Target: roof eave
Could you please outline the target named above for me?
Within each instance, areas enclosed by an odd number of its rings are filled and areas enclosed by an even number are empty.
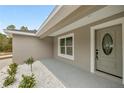
[[[58,18],[60,19],[57,19],[56,21],[55,16],[57,16],[57,14],[60,10],[61,12],[61,9],[66,9],[62,7],[66,7],[67,6],[59,6],[55,9],[44,23],[43,26],[42,24],[40,28],[39,28],[37,33],[36,34],[37,37],[39,37],[48,31],[49,31],[49,29],[56,25],[56,24],[62,20],[66,17],[71,13],[80,7],[80,5],[78,5],[72,8],[71,6],[71,8],[67,7],[67,10],[70,9],[71,9],[70,12],[66,12],[66,14],[64,10],[64,16],[60,15],[62,16]],[[52,25],[48,27],[47,24],[48,26],[50,22],[50,24]],[[55,18],[55,22],[54,23],[53,21]],[[53,23],[51,24],[50,21],[51,23],[51,19],[52,21]],[[53,19],[53,20],[52,20],[52,19]]]
[[[55,15],[63,6],[64,5],[57,5],[48,17],[44,22],[39,28],[37,32],[36,31],[36,36],[40,36],[38,35],[40,34],[42,30],[41,29],[52,19]]]
[[[4,29],[4,32],[10,36],[12,36],[14,34],[19,35],[32,36],[36,36],[36,34],[34,33],[22,32],[11,30]]]

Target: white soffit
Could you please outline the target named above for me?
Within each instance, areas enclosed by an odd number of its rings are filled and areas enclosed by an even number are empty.
[[[37,32],[36,34],[38,35],[43,27],[49,22],[52,18],[62,7],[62,5],[54,7],[57,8],[53,10],[53,14],[52,12],[48,17],[40,27]]]
[[[54,26],[54,25],[56,25],[56,24],[68,16],[67,16],[80,7],[80,5],[76,5],[76,6],[68,6],[67,9],[64,11],[64,14],[61,14],[61,16],[59,16],[58,20],[55,21],[55,22],[52,23],[52,25],[49,28],[44,28],[47,25],[47,23],[49,23],[52,18],[55,17],[58,11],[60,11],[60,10],[62,7],[66,7],[66,6],[60,6],[55,10],[55,12],[53,12],[53,14],[51,14],[51,16],[47,19],[47,21],[41,26],[37,33],[36,33],[37,36],[40,36],[49,30],[47,30]],[[68,11],[68,12],[65,12],[65,11]],[[69,11],[68,11],[69,10]]]
[[[73,24],[68,25],[57,31],[49,35],[50,36],[54,36],[67,32],[80,27],[91,23],[105,18],[111,16],[115,14],[117,14],[124,11],[124,6],[107,6],[103,8],[91,14],[90,14],[83,18],[77,21],[72,23]]]
[[[12,36],[12,34],[22,35],[31,36],[36,36],[36,34],[35,33],[31,33],[25,32],[16,31],[4,30],[4,32],[11,36]]]

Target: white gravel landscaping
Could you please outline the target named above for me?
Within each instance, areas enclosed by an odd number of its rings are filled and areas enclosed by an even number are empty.
[[[62,81],[59,81],[46,67],[39,61],[37,61],[33,63],[33,73],[35,74],[36,80],[36,86],[34,87],[39,88],[62,88],[66,87],[60,82]],[[30,66],[26,64],[22,64],[24,65],[19,65],[18,68],[16,76],[16,82],[15,82],[11,85],[7,87],[9,88],[17,88],[19,84],[19,83],[22,79],[22,74],[27,75],[31,75]],[[4,86],[3,85],[3,83],[5,79],[6,75],[7,77],[7,72],[6,74],[8,67],[9,66],[5,66],[4,68],[0,70],[0,87]]]
[[[12,58],[1,59],[0,57],[0,70],[11,63],[12,63]]]

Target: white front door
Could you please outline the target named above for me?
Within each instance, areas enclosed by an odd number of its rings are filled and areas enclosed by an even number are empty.
[[[116,25],[108,27],[101,29],[99,29],[95,31],[96,33],[96,39],[95,37],[96,41],[95,39],[96,43],[96,62],[95,67],[97,71],[102,71],[100,72],[106,73],[111,75],[116,76],[120,78],[122,78],[122,25],[120,24],[121,25]]]

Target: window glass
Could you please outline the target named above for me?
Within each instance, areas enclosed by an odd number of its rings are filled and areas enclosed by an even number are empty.
[[[58,45],[59,43],[58,48],[59,48],[58,52],[59,50],[58,55],[66,58],[74,60],[72,59],[74,58],[73,51],[74,53],[73,48],[73,43],[74,37],[73,39],[73,34],[68,34],[70,35],[65,35],[61,37],[58,38]]]
[[[113,49],[113,40],[110,34],[108,33],[106,33],[103,38],[102,43],[102,48],[104,52],[106,55],[110,55]]]
[[[65,54],[65,47],[59,47],[61,48],[60,51],[61,49],[61,54]]]
[[[72,37],[67,37],[66,40],[66,46],[72,46]]]
[[[61,39],[60,40],[60,46],[65,46],[65,38]]]
[[[67,53],[67,55],[72,55],[72,47],[66,47]]]

